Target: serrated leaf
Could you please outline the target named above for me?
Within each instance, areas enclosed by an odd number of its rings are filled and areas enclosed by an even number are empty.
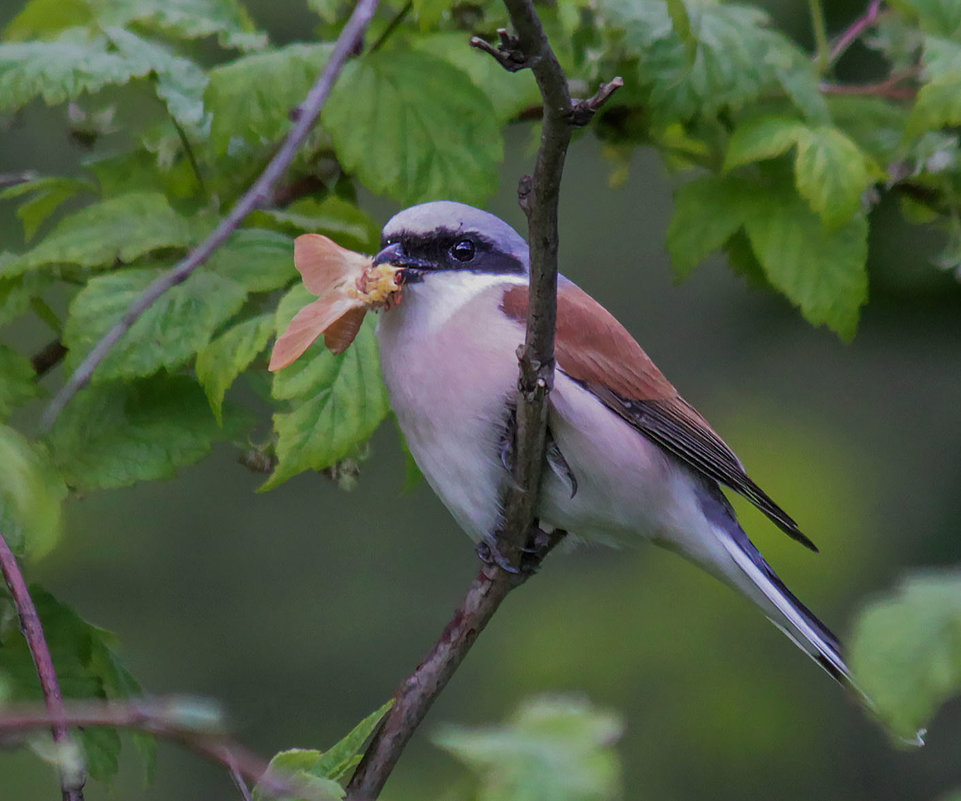
[[[80,191],[91,189],[90,184],[76,179],[50,176],[37,178],[8,188],[0,192],[0,199],[13,199],[28,194],[33,196],[21,203],[17,210],[17,215],[22,221],[26,240],[32,239],[38,227],[65,201]]]
[[[443,59],[467,75],[473,84],[488,97],[497,120],[504,125],[526,110],[539,107],[543,102],[532,72],[527,69],[511,74],[489,55],[469,46],[467,37],[462,33],[438,33],[419,36],[409,41],[412,47]]]
[[[344,798],[346,792],[337,782],[315,775],[311,771],[320,758],[320,751],[306,749],[292,749],[277,753],[271,760],[264,776],[253,789],[253,801],[267,801],[278,797],[277,793],[270,789],[272,783],[279,783],[288,788],[282,795],[283,801],[338,801]]]
[[[247,56],[210,70],[208,86],[204,96],[207,107],[212,113],[211,142],[218,154],[226,154],[234,136],[255,145],[280,139],[290,127],[291,112],[301,103],[329,57],[332,47],[326,44],[314,45],[295,44],[272,51]]]
[[[151,75],[155,78],[155,90],[159,98],[165,103],[171,116],[185,128],[200,130],[206,121],[203,98],[208,79],[202,68],[193,61],[176,54],[166,47],[138,36],[122,28],[108,27],[104,29],[116,51],[134,65],[138,74]]]
[[[354,173],[371,191],[383,193],[406,204],[442,197],[481,204],[497,187],[497,166],[503,155],[503,144],[495,110],[488,99],[463,72],[426,53],[381,50],[348,64],[327,103],[322,121],[329,130],[339,159],[346,169]]]
[[[120,700],[140,693],[140,686],[119,659],[115,651],[116,644],[112,634],[87,622],[41,587],[34,584],[29,589],[40,619],[56,668],[64,697],[76,699],[88,698]],[[0,660],[11,678],[13,692],[19,701],[39,701],[42,697],[34,666],[24,638],[17,632],[10,637],[0,636]],[[109,780],[117,771],[121,742],[115,730],[107,728],[84,729],[80,737],[91,776],[100,780]],[[151,738],[141,736],[142,743],[152,742]],[[108,732],[111,736],[101,736],[98,732]]]
[[[308,469],[319,470],[331,466],[352,453],[356,446],[371,436],[389,410],[387,394],[380,374],[379,359],[372,321],[367,319],[348,351],[336,356],[325,349],[321,343],[316,343],[296,362],[274,374],[272,395],[279,400],[292,400],[293,411],[274,414],[274,429],[277,436],[277,467],[262,489],[273,489],[291,477]],[[296,311],[315,298],[298,284],[285,297],[278,310],[278,330],[284,330]]]
[[[293,232],[321,233],[328,236],[346,248],[364,252],[372,252],[378,249],[381,228],[370,216],[355,205],[334,195],[330,195],[321,201],[305,197],[280,210],[265,210],[259,213]]]
[[[961,691],[961,574],[956,569],[910,575],[902,580],[893,593],[866,606],[855,621],[850,654],[851,666],[861,687],[874,703],[877,714],[887,723],[898,738],[913,740],[918,732],[931,718],[941,704]]]
[[[841,131],[831,126],[821,126],[803,130],[798,137],[795,165],[795,181],[800,194],[829,227],[837,226],[851,219],[860,208],[862,193],[883,175],[880,169],[864,155],[855,143]]]
[[[236,379],[266,347],[274,332],[274,315],[265,314],[245,321],[231,328],[215,339],[198,353],[196,363],[197,377],[203,387],[218,423],[222,423],[222,404],[226,392]]]
[[[126,83],[133,77],[142,77],[146,72],[137,72],[137,65],[119,54],[107,51],[107,39],[103,36],[93,36],[84,29],[70,27],[52,41],[31,41],[0,44],[0,109],[12,111],[39,97],[49,105],[55,105],[78,97],[86,92],[95,92],[109,85]]]
[[[723,169],[728,172],[736,167],[782,155],[795,146],[806,130],[806,126],[797,120],[778,116],[764,116],[748,119],[737,126],[730,137],[725,155]]]
[[[214,419],[203,391],[195,381],[183,376],[156,376],[147,380],[103,383],[84,389],[62,413],[49,437],[53,458],[69,485],[82,490],[114,488],[128,486],[140,481],[172,477],[180,467],[194,463],[208,453],[213,442],[230,435],[231,429],[222,430]]]
[[[293,240],[285,234],[256,228],[237,230],[211,258],[207,265],[210,270],[243,286],[250,292],[263,292],[287,286],[298,275],[293,263]]]
[[[906,125],[905,136],[918,137],[931,130],[961,124],[961,45],[936,36],[927,36],[924,40],[924,51],[923,58],[927,80],[920,88]]]
[[[358,724],[343,738],[323,753],[312,767],[307,769],[318,776],[335,780],[339,780],[347,775],[359,762],[364,745],[371,736],[378,725],[394,704],[394,698],[390,700],[365,718]]]
[[[29,359],[16,351],[0,344],[0,419],[6,418],[11,410],[39,396],[40,392],[36,380],[36,374]]]
[[[733,3],[685,2],[691,32],[698,47],[692,64],[689,45],[675,28],[667,3],[639,3],[632,0],[603,0],[601,7],[602,19],[609,26],[623,33],[620,43],[627,55],[637,58],[637,79],[646,89],[653,119],[661,126],[676,120],[716,114],[725,109],[739,109],[771,92],[784,90],[805,114],[823,115],[822,104],[817,104],[817,78],[806,55],[785,36],[768,28],[769,17],[759,9]]]
[[[37,246],[15,258],[5,267],[4,274],[13,275],[51,264],[74,264],[87,267],[112,266],[117,262],[129,262],[153,251],[164,248],[186,248],[192,239],[188,221],[173,210],[164,196],[158,193],[144,192],[121,195],[91,205],[60,220],[56,226]]]
[[[868,223],[862,212],[842,226],[829,230],[822,221],[794,191],[781,186],[760,192],[744,222],[753,249],[771,284],[801,309],[803,316],[814,325],[825,324],[845,340],[853,338],[856,330],[860,306],[866,302],[868,285],[866,267]]]
[[[20,555],[41,556],[50,550],[59,538],[62,528],[62,503],[66,495],[66,488],[63,481],[52,466],[45,450],[40,446],[30,442],[15,430],[0,423],[0,530],[12,549]]]
[[[615,714],[594,708],[584,699],[543,697],[528,701],[506,726],[477,728],[449,727],[434,735],[433,741],[466,764],[480,779],[479,801],[498,801],[503,798],[518,801],[612,801],[621,795],[621,764],[613,745],[623,732],[623,724]]]
[[[742,225],[747,211],[744,205],[744,192],[751,190],[744,182],[733,176],[707,176],[684,184],[675,192],[674,211],[667,233],[667,246],[675,273],[681,278],[686,278],[707,255],[721,248],[724,244]]]
[[[239,283],[209,272],[197,271],[181,284],[170,289],[141,316],[117,343],[92,376],[95,382],[116,378],[149,376],[164,367],[169,369],[179,366],[208,344],[215,331],[241,308],[247,293]],[[71,303],[64,331],[64,343],[68,349],[67,366],[73,371],[94,346],[123,316],[132,303],[156,280],[167,272],[164,268],[126,270],[93,278]]]

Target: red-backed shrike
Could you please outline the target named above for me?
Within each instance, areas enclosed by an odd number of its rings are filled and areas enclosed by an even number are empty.
[[[817,550],[792,519],[748,476],[740,461],[706,421],[671,385],[620,322],[580,288],[561,276],[558,287],[555,388],[550,395],[549,434],[552,442],[537,509],[539,522],[583,539],[626,544],[646,539],[675,550],[752,599],[774,624],[837,680],[848,684],[850,677],[836,638],[785,586],[741,528],[721,484],[745,496],[787,534],[813,550]],[[524,341],[528,293],[528,244],[514,229],[495,216],[463,204],[443,201],[422,204],[400,212],[387,223],[376,263],[403,267],[403,301],[382,314],[378,326],[383,372],[395,412],[412,454],[429,483],[466,532],[478,543],[492,536],[502,512],[500,501],[508,477],[503,456],[518,374],[516,348]]]

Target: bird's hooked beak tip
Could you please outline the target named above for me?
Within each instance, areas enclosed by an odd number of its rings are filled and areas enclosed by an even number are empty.
[[[373,263],[374,267],[386,264],[398,269],[399,282],[401,286],[407,283],[417,281],[418,271],[404,252],[401,242],[397,242],[384,247],[374,258]]]

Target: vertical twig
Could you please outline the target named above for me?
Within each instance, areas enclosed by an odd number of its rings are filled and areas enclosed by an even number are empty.
[[[818,75],[824,75],[830,66],[830,51],[826,30],[826,25],[821,0],[808,0],[809,7],[816,48],[816,60]]]
[[[25,638],[38,675],[47,711],[52,722],[51,731],[55,743],[62,748],[69,748],[80,753],[68,728],[64,703],[57,675],[39,617],[16,559],[5,538],[0,531],[0,570],[8,587],[19,617],[21,631]],[[83,787],[85,779],[82,770],[68,770],[64,764],[58,764],[63,801],[83,801]]]
[[[184,281],[222,245],[248,214],[269,200],[276,184],[284,174],[319,115],[348,58],[357,48],[379,4],[379,0],[359,0],[337,41],[326,66],[299,108],[294,125],[276,154],[258,178],[211,234],[184,259],[150,285],[128,308],[121,319],[95,346],[70,377],[45,410],[42,420],[43,429],[49,430],[65,406],[90,380],[94,371],[120,339],[133,325],[163,294]]]

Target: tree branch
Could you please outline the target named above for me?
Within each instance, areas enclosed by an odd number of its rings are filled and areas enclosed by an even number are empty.
[[[867,10],[836,38],[831,47],[829,59],[829,64],[834,64],[861,35],[866,30],[876,23],[881,13],[882,0],[871,0]]]
[[[59,746],[79,752],[68,727],[63,698],[55,668],[39,617],[16,559],[5,538],[0,531],[0,568],[19,617],[21,631],[25,639],[37,672],[47,712],[45,723],[50,726],[54,742]],[[59,768],[61,790],[63,801],[83,801],[83,789],[85,777],[83,768],[74,766],[69,769],[61,764]]]
[[[428,656],[395,693],[395,703],[375,735],[348,786],[349,801],[376,800],[408,741],[479,635],[508,593],[525,580],[529,572],[520,570],[525,554],[533,550],[535,567],[563,536],[563,531],[547,535],[533,523],[544,458],[549,394],[553,384],[558,241],[557,214],[559,192],[565,157],[574,127],[584,124],[623,82],[618,78],[602,87],[595,97],[585,101],[572,101],[566,79],[530,0],[504,0],[517,35],[499,30],[500,45],[496,48],[474,37],[470,44],[488,52],[509,71],[532,68],[544,101],[541,140],[533,175],[521,180],[518,197],[528,218],[530,253],[530,296],[525,342],[518,350],[519,373],[514,442],[511,452],[512,480],[505,494],[503,521],[489,544],[493,562],[483,565],[463,601]]]
[[[122,318],[98,343],[78,367],[51,402],[43,415],[42,426],[49,430],[67,403],[89,382],[94,371],[118,341],[154,302],[169,290],[184,281],[222,245],[248,214],[270,199],[273,189],[294,158],[301,144],[316,121],[349,56],[354,52],[374,14],[380,0],[359,0],[337,41],[326,66],[301,105],[294,125],[276,154],[255,182],[212,233],[182,261],[153,283],[129,307]]]
[[[259,783],[263,788],[276,795],[292,795],[299,790],[281,777],[267,772],[268,762],[210,727],[198,728],[195,716],[184,699],[173,697],[135,700],[123,702],[87,701],[64,704],[55,716],[49,710],[45,713],[32,706],[6,706],[0,714],[0,744],[7,744],[10,739],[34,729],[45,728],[56,722],[77,726],[103,726],[141,731],[180,744],[204,758],[225,768],[246,800],[250,797],[246,782]]]

